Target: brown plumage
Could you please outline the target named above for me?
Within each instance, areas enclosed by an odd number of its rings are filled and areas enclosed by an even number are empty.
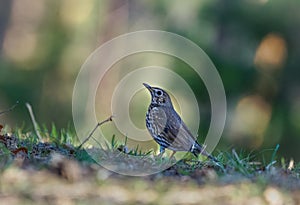
[[[200,154],[204,155],[213,160],[217,161],[214,157],[209,154],[196,140],[178,114],[175,110],[172,104],[170,97],[167,92],[160,88],[156,87],[152,87],[144,82],[143,84],[149,91],[151,95],[151,103],[148,109],[146,116],[146,126],[151,135],[154,139],[160,146],[160,151],[162,155],[166,148],[173,151],[172,157],[176,151],[188,151],[192,153],[197,156]]]

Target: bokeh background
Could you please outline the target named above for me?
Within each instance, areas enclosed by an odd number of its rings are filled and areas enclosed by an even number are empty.
[[[228,112],[225,130],[218,149],[227,150],[233,147],[261,151],[280,145],[279,154],[284,157],[300,160],[300,39],[300,0],[234,0],[230,1],[216,0],[191,0],[184,2],[180,0],[167,1],[107,0],[1,0],[0,5],[0,110],[4,110],[20,100],[20,105],[11,113],[0,116],[0,123],[12,127],[23,126],[30,129],[31,120],[23,103],[28,102],[32,105],[38,122],[50,127],[53,121],[58,128],[67,127],[72,121],[72,93],[77,74],[88,56],[103,43],[119,35],[138,30],[151,29],[163,30],[176,33],[191,40],[200,46],[209,56],[217,68],[223,81],[227,96]],[[170,66],[187,81],[197,96],[201,109],[201,123],[198,136],[204,136],[207,131],[210,120],[210,103],[205,87],[192,71],[186,72],[187,65],[177,59],[172,60],[152,54],[149,61],[145,61],[142,57],[136,56],[148,65],[159,60],[163,65]],[[122,75],[111,74],[106,79],[107,93]],[[119,67],[126,65],[140,65],[133,58],[120,63]],[[139,108],[138,116],[143,116],[143,110]],[[134,120],[139,126],[143,126],[139,120]]]

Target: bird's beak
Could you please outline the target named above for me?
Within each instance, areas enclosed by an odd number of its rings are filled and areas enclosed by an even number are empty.
[[[149,85],[145,83],[142,84],[151,92],[152,91],[152,87]]]

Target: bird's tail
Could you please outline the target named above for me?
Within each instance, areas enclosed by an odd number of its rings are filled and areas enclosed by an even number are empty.
[[[216,162],[219,162],[216,158],[209,154],[205,149],[205,147],[196,142],[195,142],[191,148],[191,152],[196,156],[198,156],[200,154],[206,156],[210,159]]]

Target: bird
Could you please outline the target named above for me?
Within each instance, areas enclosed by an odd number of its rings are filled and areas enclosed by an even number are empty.
[[[191,133],[186,125],[174,108],[170,97],[168,93],[162,89],[158,87],[153,87],[145,83],[142,84],[147,88],[151,95],[151,102],[146,113],[146,126],[148,131],[155,141],[159,144],[160,148],[160,155],[162,156],[166,149],[172,150],[173,152],[170,158],[172,158],[177,151],[185,151],[190,152],[197,157],[201,154],[218,163],[218,160],[207,152],[204,146],[198,143],[192,133]]]

